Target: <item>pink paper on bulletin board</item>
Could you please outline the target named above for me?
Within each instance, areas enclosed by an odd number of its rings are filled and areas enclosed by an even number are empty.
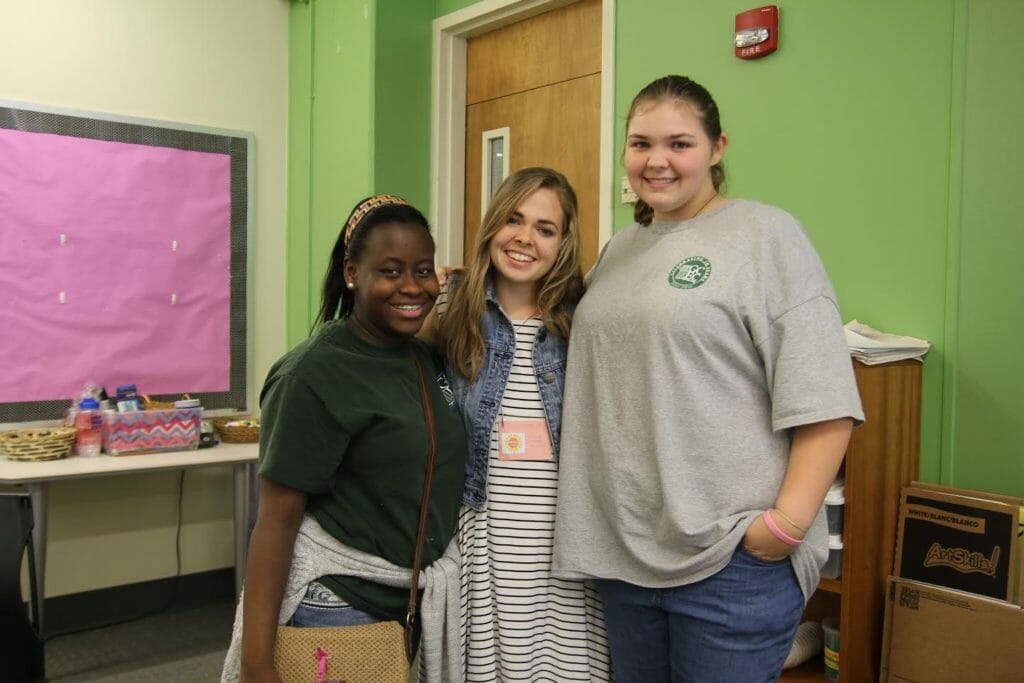
[[[71,399],[88,380],[113,390],[118,384],[135,383],[142,394],[226,391],[230,383],[230,211],[230,156],[223,154],[5,129],[0,129],[0,360],[0,403]]]

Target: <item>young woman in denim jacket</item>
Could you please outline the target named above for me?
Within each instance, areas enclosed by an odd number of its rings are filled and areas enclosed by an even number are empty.
[[[550,573],[562,398],[571,315],[582,291],[576,194],[563,175],[545,167],[518,170],[503,182],[491,201],[475,243],[473,258],[465,272],[451,278],[449,289],[439,300],[438,346],[447,357],[447,373],[464,418],[469,445],[459,543],[462,559],[462,625],[467,681],[609,680],[610,670],[602,615],[596,592],[584,582],[554,578]]]

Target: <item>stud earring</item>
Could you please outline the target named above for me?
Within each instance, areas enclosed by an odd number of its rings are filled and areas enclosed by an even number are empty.
[[[351,282],[347,282],[347,288],[350,290],[354,290],[355,288],[355,283]]]

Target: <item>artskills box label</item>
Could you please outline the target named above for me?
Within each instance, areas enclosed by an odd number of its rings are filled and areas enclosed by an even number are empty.
[[[975,491],[969,495],[950,489],[908,487],[904,489],[901,503],[896,565],[897,576],[1004,600],[1012,600],[1016,574],[1017,536],[1020,506],[1005,501],[986,499]]]

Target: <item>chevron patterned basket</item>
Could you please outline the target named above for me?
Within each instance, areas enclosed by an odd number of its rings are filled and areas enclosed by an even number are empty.
[[[108,411],[104,413],[104,448],[110,455],[140,454],[158,452],[194,449],[198,447],[201,429],[202,411],[200,407],[163,410],[149,410],[122,412]]]

